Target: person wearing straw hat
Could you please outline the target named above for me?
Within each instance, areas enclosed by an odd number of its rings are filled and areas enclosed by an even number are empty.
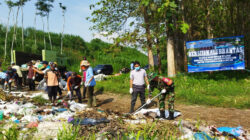
[[[82,74],[82,80],[81,84],[83,87],[83,99],[87,98],[86,97],[86,93],[87,89],[84,83],[85,83],[86,79],[86,70],[83,64],[84,64],[88,61],[84,59],[85,60],[82,60],[80,65]]]
[[[166,118],[165,115],[165,99],[167,95],[168,97],[168,105],[169,117],[166,119],[171,120],[175,119],[174,118],[174,106],[175,96],[174,87],[174,83],[172,79],[160,76],[159,76],[155,73],[152,72],[148,74],[149,83],[150,83],[149,97],[151,97],[153,92],[154,88],[157,88],[162,93],[159,98],[159,102],[160,118]]]
[[[87,61],[83,61],[81,65],[82,65],[84,70],[86,70],[86,77],[85,84],[84,84],[87,89],[88,101],[88,107],[93,107],[93,105],[96,106],[96,97],[94,93],[94,87],[96,84],[94,77],[94,75],[92,67],[91,67],[89,62]]]

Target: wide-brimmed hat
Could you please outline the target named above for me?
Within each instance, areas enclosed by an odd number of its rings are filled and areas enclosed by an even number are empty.
[[[148,74],[148,80],[150,81],[154,79],[157,75],[157,73],[151,72]]]
[[[81,66],[90,66],[90,64],[87,60],[83,60],[81,63]]]

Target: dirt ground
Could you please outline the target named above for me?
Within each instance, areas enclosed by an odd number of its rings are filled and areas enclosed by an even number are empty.
[[[181,112],[182,114],[181,116],[176,119],[179,120],[184,120],[201,121],[209,125],[214,125],[217,127],[227,126],[228,127],[235,127],[242,126],[244,130],[250,131],[250,109],[240,110],[242,109],[226,108],[212,107],[193,105],[175,104],[175,109]],[[128,113],[130,108],[130,104],[131,98],[129,95],[123,95],[108,93],[104,93],[102,94],[98,94],[97,97],[97,102],[98,108],[103,110],[108,109],[119,112],[124,113]],[[136,107],[139,107],[140,103],[140,100],[138,96],[137,100]],[[155,108],[157,107],[157,103],[155,101],[151,107],[151,108]]]

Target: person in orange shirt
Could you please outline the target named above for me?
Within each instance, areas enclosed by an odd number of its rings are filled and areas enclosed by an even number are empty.
[[[47,86],[49,99],[54,105],[57,96],[58,82],[59,73],[56,69],[55,71],[55,66],[53,63],[50,67],[50,68],[51,69],[46,72],[44,77],[45,77],[47,84]]]
[[[79,103],[82,103],[80,88],[80,86],[82,79],[81,81],[81,77],[79,74],[78,76],[76,72],[73,72],[71,76],[69,77],[67,81],[68,95],[70,96],[70,100],[72,100],[73,94],[74,90],[75,91],[77,96],[78,96],[78,99]]]

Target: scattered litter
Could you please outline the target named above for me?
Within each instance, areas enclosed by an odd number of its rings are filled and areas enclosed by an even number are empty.
[[[97,119],[98,120],[89,118],[85,118],[83,119],[75,119],[71,120],[70,124],[71,123],[74,125],[96,125],[102,123],[109,123],[110,121],[109,120],[105,118]]]
[[[244,133],[244,129],[243,131],[242,127],[234,127],[236,128],[230,127],[221,127],[217,128],[218,131],[222,133],[233,135],[234,137],[238,137]]]
[[[80,112],[86,109],[87,107],[87,105],[85,104],[76,103],[75,101],[71,101],[73,102],[69,102],[70,106],[70,110],[76,112]]]
[[[144,115],[150,112],[153,112],[157,114],[157,116],[160,116],[160,112],[158,108],[154,108],[156,109],[142,109],[134,114],[134,115],[138,115],[143,114]],[[174,116],[175,118],[181,115],[181,113],[179,112],[174,112]],[[165,110],[165,117],[168,118],[169,114],[168,110]]]
[[[47,121],[49,122],[43,122],[39,123],[38,128],[37,126],[37,131],[34,135],[34,139],[49,139],[53,138],[53,139],[57,137],[57,132],[58,134],[59,130],[63,128],[63,123],[61,122],[53,122]],[[66,123],[65,125],[67,125]]]
[[[24,97],[36,98],[34,97],[40,96],[45,99],[48,100],[49,100],[49,99],[48,95],[42,92],[38,92],[40,93],[34,93],[31,95],[27,95]]]
[[[97,74],[99,75],[95,75],[94,78],[96,81],[102,81],[106,79],[104,78],[108,77],[104,74]]]
[[[123,120],[126,122],[132,124],[145,124],[146,122],[146,120],[144,119],[141,119],[137,120]]]
[[[38,127],[38,122],[31,122],[25,127],[27,128],[31,128]]]
[[[204,132],[196,132],[194,135],[195,140],[216,140],[218,139],[214,139],[212,138]]]

